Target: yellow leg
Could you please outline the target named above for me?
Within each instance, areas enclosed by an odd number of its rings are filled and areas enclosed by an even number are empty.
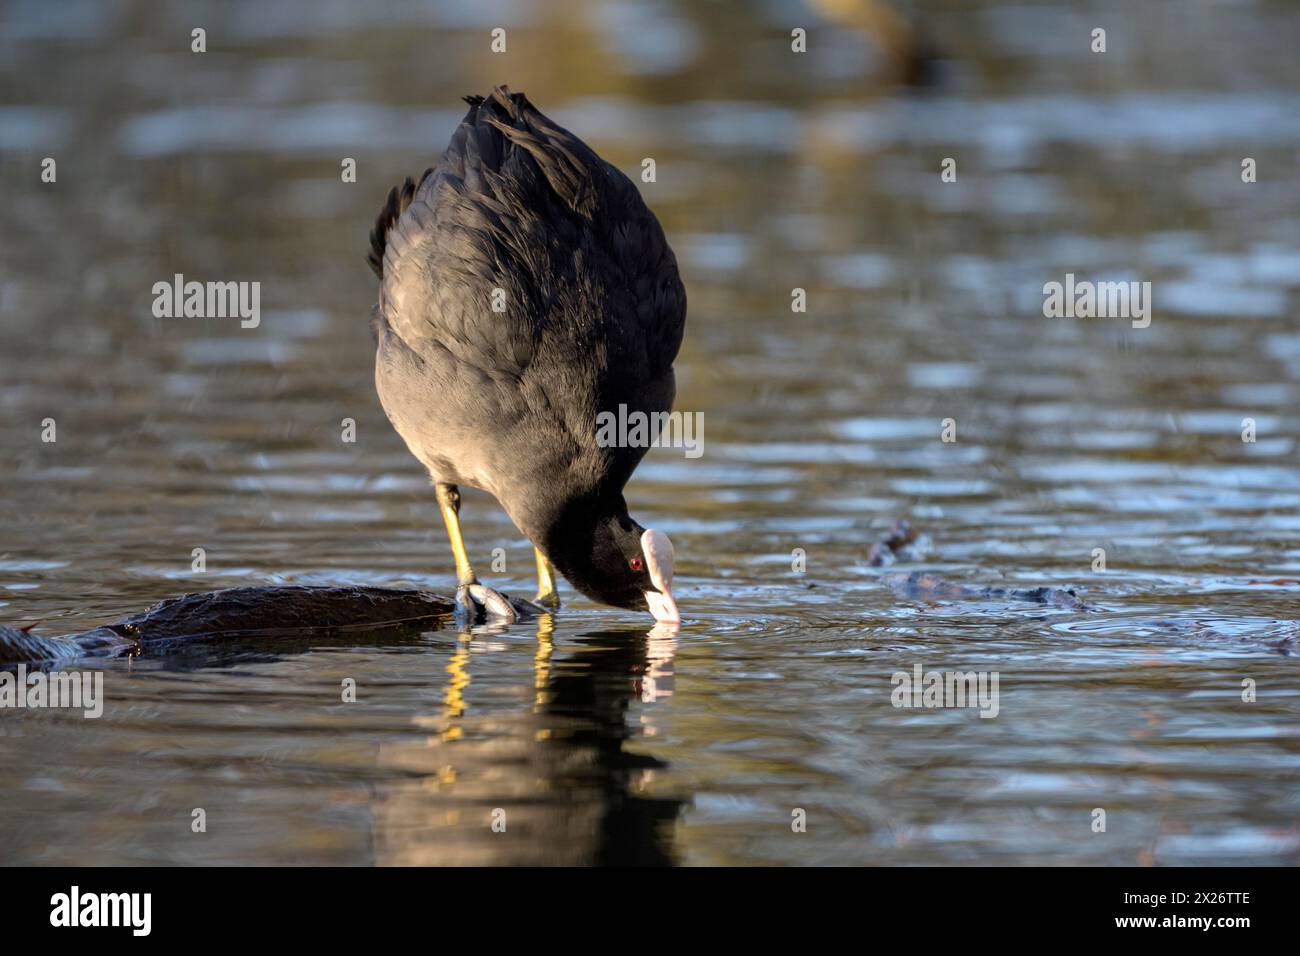
[[[457,485],[439,482],[436,486],[436,495],[446,527],[455,562],[458,586],[477,584],[478,580],[469,561],[461,531],[459,519],[460,495]]]
[[[535,548],[538,583],[538,593],[534,600],[538,604],[548,607],[559,608],[560,601],[555,582],[555,575],[553,567],[547,558],[540,550]]]

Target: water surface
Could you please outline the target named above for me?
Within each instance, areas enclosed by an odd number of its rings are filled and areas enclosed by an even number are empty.
[[[104,662],[107,705],[99,721],[59,712],[0,712],[0,862],[15,863],[1275,864],[1300,862],[1300,697],[1296,657],[1300,516],[1300,179],[1295,47],[1300,11],[1265,1],[1183,10],[1183,4],[917,5],[945,65],[937,89],[904,92],[869,36],[797,3],[382,5],[240,3],[202,13],[140,1],[79,10],[20,2],[0,10],[0,229],[0,621],[61,633],[88,628],[181,592],[269,582],[449,587],[452,567],[430,485],[386,421],[373,392],[366,235],[389,186],[429,165],[462,113],[456,98],[506,80],[632,175],[652,156],[658,181],[640,185],[676,248],[691,301],[677,407],[705,415],[705,455],[652,451],[627,491],[634,515],[674,537],[685,626],[674,635],[572,595],[554,620],[253,653]],[[1154,321],[1043,318],[1041,285],[1067,275],[1153,282]],[[180,272],[188,278],[261,281],[263,321],[154,319],[151,286]],[[999,672],[1000,711],[894,709],[891,675],[924,669]],[[974,587],[1075,587],[1090,611],[1002,601],[900,599],[884,575],[919,568]],[[530,594],[531,550],[489,498],[467,491],[463,522],[481,570],[503,549],[502,589]],[[869,544],[901,517],[925,533],[918,562],[884,570],[866,564]],[[1094,22],[1110,27],[1105,59],[1087,51]],[[789,54],[790,25],[810,29],[810,53]],[[488,53],[488,30],[508,27],[509,53]],[[188,52],[193,26],[207,28],[209,53]],[[39,182],[43,157],[57,157],[57,183]],[[957,159],[958,182],[940,183],[942,158]],[[1242,157],[1257,160],[1259,182],[1241,183]],[[357,159],[358,182],[340,182],[342,158]],[[807,291],[808,312],[791,313],[792,289]],[[193,548],[206,549],[207,572],[191,572]],[[207,811],[207,833],[191,832],[193,809]],[[41,442],[43,419],[56,419],[57,442]]]

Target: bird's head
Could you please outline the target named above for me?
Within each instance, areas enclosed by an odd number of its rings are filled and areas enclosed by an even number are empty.
[[[648,611],[660,622],[679,623],[680,615],[671,588],[674,571],[674,550],[666,534],[657,530],[643,528],[624,512],[596,520],[589,541],[576,548],[548,549],[550,558],[573,586],[593,600],[611,606],[632,610]]]

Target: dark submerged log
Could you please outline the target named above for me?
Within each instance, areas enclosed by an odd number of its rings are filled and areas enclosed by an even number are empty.
[[[283,586],[233,588],[169,598],[141,613],[82,633],[54,638],[0,625],[0,665],[23,663],[53,663],[80,657],[110,657],[139,651],[162,650],[171,645],[205,639],[299,638],[353,631],[409,630],[444,621],[455,612],[451,598],[423,591],[373,587]]]

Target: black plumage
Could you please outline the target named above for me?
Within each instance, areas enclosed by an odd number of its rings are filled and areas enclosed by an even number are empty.
[[[515,524],[573,585],[597,601],[629,608],[646,608],[646,592],[661,591],[648,576],[656,556],[645,551],[642,528],[629,518],[622,491],[647,448],[599,447],[596,416],[625,407],[651,415],[671,409],[675,392],[673,364],[682,339],[687,303],[675,260],[658,221],[627,177],[533,107],[524,95],[499,87],[488,97],[465,97],[470,107],[436,166],[390,193],[371,237],[370,261],[381,280],[373,324],[377,338],[376,385],[388,418],[437,484],[474,486],[494,495]]]

